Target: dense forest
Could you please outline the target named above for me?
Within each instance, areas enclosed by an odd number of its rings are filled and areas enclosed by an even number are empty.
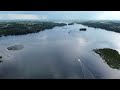
[[[29,21],[18,21],[14,22],[10,21],[12,22],[0,22],[0,36],[16,35],[21,35],[30,33],[34,33],[45,30],[46,29],[51,29],[55,27],[56,26],[63,26],[68,25],[64,23],[60,23],[46,22],[39,22],[35,21],[37,22],[33,21],[35,22]]]
[[[89,27],[99,28],[104,29],[110,31],[112,31],[120,33],[120,22],[110,21],[88,21],[84,22],[79,22],[79,24],[85,25]]]

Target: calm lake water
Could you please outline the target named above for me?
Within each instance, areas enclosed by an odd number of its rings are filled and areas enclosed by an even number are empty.
[[[75,24],[73,25],[69,25],[60,27],[56,27],[52,29],[47,29],[44,31],[37,33],[30,34],[24,35],[14,36],[0,37],[0,54],[3,58],[2,59],[3,61],[4,62],[0,63],[0,79],[52,79],[101,79],[105,79],[120,78],[120,70],[110,68],[106,63],[99,55],[92,51],[93,49],[100,48],[111,48],[117,50],[120,54],[120,41],[119,43],[120,38],[120,34],[114,32],[108,31],[101,29],[97,29],[84,26],[80,24]],[[15,46],[13,45],[23,45],[24,47],[22,50],[14,51],[7,50],[7,47],[11,46]],[[87,31],[79,31],[79,29],[84,27],[87,28]]]

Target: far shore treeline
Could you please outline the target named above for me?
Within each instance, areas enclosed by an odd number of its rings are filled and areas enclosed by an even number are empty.
[[[30,33],[34,33],[42,31],[46,29],[51,29],[57,26],[64,26],[68,24],[63,23],[59,23],[49,22],[45,22],[33,21],[35,22],[29,21],[18,21],[14,22],[12,21],[10,22],[0,22],[0,36],[16,35],[22,35]]]
[[[89,27],[98,28],[104,29],[108,31],[112,31],[115,32],[120,33],[120,21],[114,20],[103,20],[99,21],[95,20],[96,21],[88,21],[82,22],[78,22],[78,24],[81,24]]]

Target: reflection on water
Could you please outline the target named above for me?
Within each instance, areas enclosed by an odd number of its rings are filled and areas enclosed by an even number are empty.
[[[57,78],[62,79],[66,78],[67,79],[76,79],[97,78],[120,78],[120,71],[115,69],[110,68],[107,64],[103,62],[99,56],[95,54],[92,50],[96,48],[112,48],[120,52],[120,43],[118,42],[120,39],[120,34],[118,33],[103,30],[99,29],[90,28],[79,24],[75,24],[73,25],[69,25],[61,27],[56,27],[51,30],[47,30],[37,33],[29,34],[25,35],[13,36],[1,37],[0,40],[0,56],[2,56],[3,63],[0,63],[0,78],[23,78],[21,79],[28,78],[34,79],[39,78],[49,78],[53,79],[52,78],[56,79]],[[24,49],[15,52],[11,50],[7,50],[7,47],[11,46],[15,46],[13,45],[23,45]],[[88,30],[80,33],[79,29],[81,28],[85,28]],[[77,60],[80,59],[80,62]],[[116,73],[116,75],[113,74]]]

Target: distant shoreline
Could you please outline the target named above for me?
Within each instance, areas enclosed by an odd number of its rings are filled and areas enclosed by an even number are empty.
[[[49,22],[45,22],[33,21],[11,21],[9,22],[0,22],[0,38],[1,36],[16,35],[23,35],[31,33],[34,33],[42,31],[46,29],[51,29],[57,26],[64,26],[68,24],[62,23]]]
[[[87,21],[85,22],[78,22],[78,24],[80,24],[90,27],[97,28],[104,29],[108,31],[112,31],[115,32],[120,33],[120,22],[114,21]]]

